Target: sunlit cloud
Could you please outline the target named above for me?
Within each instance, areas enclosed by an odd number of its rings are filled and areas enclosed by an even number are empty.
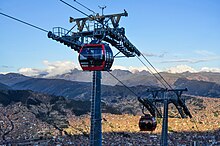
[[[144,71],[147,71],[152,73],[156,73],[157,72],[153,69],[149,67],[150,68],[148,68],[144,66],[138,67],[130,66],[128,67],[115,65],[112,67],[112,70],[118,69],[123,70],[128,70],[132,72],[132,73]],[[155,69],[159,72],[162,70],[159,69]]]
[[[67,73],[74,69],[80,69],[80,67],[78,65],[71,61],[60,61],[50,62],[46,60],[42,62],[44,63],[45,68],[41,69],[31,68],[21,68],[17,71],[21,74],[28,76],[36,77],[37,76],[50,77]],[[186,63],[192,62],[190,63],[194,62],[195,63],[197,61],[185,60],[180,60],[179,62],[184,64],[181,65],[173,66],[164,70],[159,70],[161,69],[156,68],[157,71],[150,67],[148,68],[144,66],[137,67],[131,66],[127,66],[129,67],[124,66],[114,65],[112,68],[112,70],[118,69],[123,70],[128,70],[132,72],[133,73],[135,73],[143,71],[147,71],[151,73],[164,72],[175,73],[192,72],[190,73],[201,72],[220,72],[220,68],[218,68],[212,67],[214,68],[207,67],[203,67],[199,69],[196,69],[192,67],[185,64],[183,63],[188,62]],[[0,72],[1,74],[5,74],[9,72]]]
[[[220,74],[220,68],[218,68],[212,67],[214,68],[206,67],[202,67],[200,71],[203,72],[219,72]]]
[[[69,72],[74,69],[79,67],[71,61],[62,61],[50,62],[46,60],[46,61],[43,62],[46,67],[45,73],[46,72],[49,74],[46,76],[54,76],[59,74],[63,74]]]
[[[62,74],[67,73],[76,68],[80,68],[75,64],[73,63],[75,62],[67,61],[60,61],[50,62],[46,60],[42,63],[46,66],[45,69],[41,69],[25,68],[21,68],[17,71],[20,73],[27,76],[33,76],[44,75],[45,77],[49,77],[58,75]]]
[[[42,71],[38,69],[28,68],[20,68],[18,71],[19,73],[24,75],[27,76],[39,76],[37,75],[41,74]]]
[[[124,66],[114,65],[113,65],[111,69],[114,70],[118,69],[121,70],[128,70],[128,68]]]
[[[185,65],[176,65],[178,66],[168,68],[167,70],[166,68],[166,72],[172,73],[176,73],[191,72],[192,73],[197,72],[195,69],[189,66]]]
[[[171,67],[166,69],[165,71],[171,73],[178,73],[189,72],[193,73],[200,72],[216,72],[220,73],[220,68],[213,68],[207,67],[203,67],[199,69],[196,69],[187,65],[176,65],[178,66]]]

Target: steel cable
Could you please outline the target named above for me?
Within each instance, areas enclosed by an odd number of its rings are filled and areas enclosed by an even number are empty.
[[[33,27],[37,29],[48,33],[49,31],[46,30],[42,28],[35,25],[29,23],[16,18],[8,15],[1,12],[0,13],[0,14],[4,16],[17,21],[27,25]]]

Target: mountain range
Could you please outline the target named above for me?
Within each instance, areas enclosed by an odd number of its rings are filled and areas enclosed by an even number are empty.
[[[157,85],[160,83],[159,82],[152,74],[147,71],[143,70],[144,71],[136,71],[132,72],[128,70],[123,70],[115,69],[117,70],[112,70],[111,73],[118,78],[124,83],[129,86],[144,85]],[[186,78],[190,80],[194,80],[212,82],[219,84],[220,84],[220,73],[208,72],[204,72],[192,73],[188,72],[180,73],[175,73],[161,72],[160,74],[166,79],[168,83],[173,84],[177,79],[182,78]],[[74,69],[67,73],[50,77],[50,78],[57,79],[63,79],[73,81],[90,82],[92,77],[90,72],[84,72],[80,70],[76,69]],[[113,78],[108,72],[102,72],[102,84],[109,85],[114,85],[118,84],[118,81]],[[153,74],[156,76],[159,78],[158,74]],[[41,76],[39,77],[43,77],[45,76]]]
[[[48,78],[40,77],[28,77],[20,74],[12,73],[0,75],[0,90],[13,90],[17,91],[21,90],[26,91],[32,91],[37,94],[45,94],[49,96],[61,96],[69,100],[74,100],[74,105],[76,101],[83,101],[88,104],[82,107],[89,107],[91,92],[92,85],[90,81],[92,72],[84,72],[75,69],[72,72],[61,75]],[[125,85],[129,86],[130,91],[125,87],[123,86],[109,74],[106,72],[103,73],[103,83],[101,91],[101,95],[103,104],[111,108],[115,108],[118,110],[113,110],[117,113],[130,113],[135,114],[140,113],[139,103],[136,96],[145,97],[149,95],[148,89],[156,89],[161,88],[159,81],[157,81],[153,75],[145,71],[132,73],[132,72],[125,70],[113,70],[112,74],[122,81]],[[218,98],[220,97],[220,86],[218,78],[220,78],[220,74],[216,73],[190,73],[188,72],[180,74],[160,73],[169,82],[172,87],[182,89],[188,88],[188,92],[184,92],[185,95],[192,96],[196,96]],[[89,112],[89,108],[85,110],[80,107],[77,114]]]
[[[32,77],[28,77],[20,74],[14,73],[4,74],[6,75],[0,74],[0,89],[2,88],[20,90],[30,90],[43,93],[59,96],[63,96],[68,98],[81,99],[81,100],[90,98],[91,88],[92,72],[84,72],[80,70],[75,69],[71,71],[71,72],[47,78],[44,76]],[[127,70],[113,70],[110,74],[107,72],[102,72],[102,94],[103,98],[110,96],[114,96],[131,95],[133,96],[131,92],[130,92],[125,88],[113,77],[110,75],[112,74],[116,77],[127,86],[132,87],[134,91],[138,91],[140,95],[144,94],[145,90],[151,88],[159,87],[163,87],[157,79],[153,75],[146,71],[141,71],[131,72]],[[211,97],[220,97],[220,73],[205,72],[195,73],[191,73],[189,72],[174,74],[164,72],[160,73],[173,88],[188,88],[188,92],[186,94],[198,96]],[[155,74],[158,78],[159,76]]]

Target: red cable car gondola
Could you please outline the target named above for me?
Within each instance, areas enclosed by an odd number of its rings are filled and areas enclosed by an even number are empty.
[[[79,53],[79,57],[78,57],[80,65],[84,71],[106,71],[110,70],[111,67],[113,63],[113,54],[111,49],[108,44],[86,44],[81,48]]]
[[[154,131],[156,129],[157,123],[155,117],[150,116],[152,115],[146,114],[143,116],[142,115],[139,121],[139,125],[140,131]]]

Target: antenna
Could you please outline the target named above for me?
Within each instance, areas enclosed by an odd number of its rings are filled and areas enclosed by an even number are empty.
[[[106,6],[98,6],[102,11],[102,15],[104,15],[104,9],[108,7]]]

